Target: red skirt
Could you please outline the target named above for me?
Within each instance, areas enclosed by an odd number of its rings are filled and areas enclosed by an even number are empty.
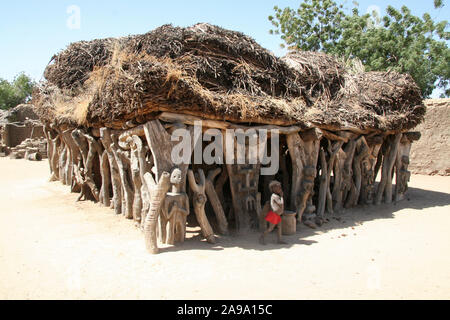
[[[274,212],[273,211],[269,211],[269,212],[265,218],[265,220],[271,223],[272,224],[277,225],[282,221],[281,216],[280,216]]]

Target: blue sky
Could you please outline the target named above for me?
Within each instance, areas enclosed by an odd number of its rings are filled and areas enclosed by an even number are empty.
[[[35,0],[2,0],[0,6],[0,78],[11,80],[20,72],[25,72],[36,80],[40,80],[43,72],[52,55],[64,48],[71,42],[98,38],[122,36],[147,32],[163,24],[170,23],[177,26],[187,26],[200,22],[207,22],[231,29],[240,31],[252,37],[263,46],[278,55],[283,55],[283,51],[279,47],[281,40],[276,36],[268,34],[271,24],[266,17],[273,14],[273,6],[297,8],[301,1],[297,0],[162,0],[155,1],[129,0],[92,1],[78,0],[65,1]],[[389,1],[359,0],[360,10],[365,12],[369,6],[377,5],[382,11],[390,4],[399,8],[405,3],[417,16],[429,11],[436,20],[450,20],[449,2],[443,9],[434,10],[432,0],[412,1]],[[72,4],[80,8],[80,29],[70,29],[66,24],[72,13],[66,11]],[[347,6],[351,8],[351,1],[347,1]]]

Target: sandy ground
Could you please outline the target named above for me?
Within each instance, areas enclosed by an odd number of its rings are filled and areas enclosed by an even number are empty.
[[[258,244],[256,233],[241,237],[222,237],[219,244],[212,246],[203,241],[190,228],[189,239],[181,247],[165,247],[157,257],[147,254],[144,247],[143,236],[133,223],[113,214],[113,211],[90,202],[75,202],[77,195],[69,193],[68,188],[57,183],[48,183],[48,164],[0,158],[0,299],[450,299],[450,177],[412,176],[410,200],[390,206],[360,208],[341,215],[341,221],[333,219],[320,230],[312,230],[302,226],[295,236],[286,237],[289,245],[279,246],[274,244],[275,235],[268,239],[270,244],[265,247]]]

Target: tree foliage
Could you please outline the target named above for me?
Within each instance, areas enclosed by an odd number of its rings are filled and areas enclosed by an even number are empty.
[[[444,90],[446,96],[450,96],[450,51],[447,44],[450,37],[450,33],[446,31],[448,27],[447,21],[437,22],[433,21],[430,14],[426,13],[421,17],[414,16],[408,7],[404,6],[399,10],[391,6],[387,7],[385,16],[380,17],[375,13],[361,14],[355,2],[350,14],[346,12],[342,5],[330,0],[304,0],[297,10],[275,7],[275,16],[268,16],[274,27],[270,32],[281,36],[289,49],[297,49],[313,51],[321,51],[348,59],[359,58],[365,66],[367,71],[381,71],[392,70],[404,73],[409,73],[419,85],[425,97],[430,96],[434,89],[439,88]],[[434,8],[441,8],[445,5],[442,0],[434,0]]]
[[[34,83],[25,73],[21,73],[11,82],[0,78],[0,109],[6,110],[14,107],[19,104],[27,102],[31,96]]]

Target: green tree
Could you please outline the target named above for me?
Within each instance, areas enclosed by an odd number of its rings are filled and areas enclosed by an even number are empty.
[[[19,104],[27,102],[30,98],[32,93],[33,87],[36,84],[26,74],[21,73],[11,82],[0,78],[0,109],[6,110],[14,107]]]
[[[378,71],[393,70],[403,73],[409,73],[419,85],[425,97],[430,96],[434,89],[439,88],[444,90],[446,96],[450,96],[450,51],[446,42],[450,39],[450,33],[445,30],[449,27],[447,21],[435,22],[427,12],[421,18],[413,15],[410,10],[405,6],[398,10],[391,6],[386,9],[387,15],[380,17],[373,14],[360,14],[357,2],[349,15],[342,6],[331,0],[306,0],[300,4],[298,11],[288,8],[281,9],[275,6],[275,15],[268,17],[275,28],[269,31],[273,34],[279,34],[290,49],[321,51],[348,59],[357,58],[361,60],[367,71]],[[445,5],[442,0],[434,0],[434,8],[441,8]]]

